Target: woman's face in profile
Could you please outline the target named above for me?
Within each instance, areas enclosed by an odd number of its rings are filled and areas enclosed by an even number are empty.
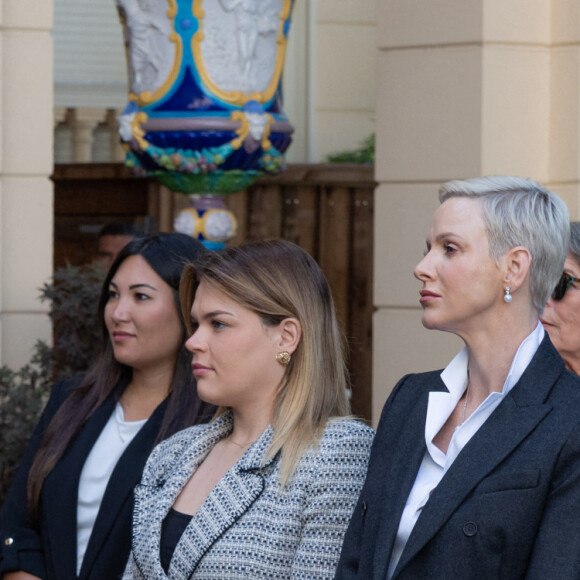
[[[558,301],[549,298],[541,318],[543,325],[556,349],[567,362],[580,360],[580,282],[576,281],[580,279],[580,264],[569,254],[564,263],[564,271],[573,277],[575,281],[571,282],[563,298]],[[580,369],[577,361],[573,367],[568,363],[568,367],[578,373]]]
[[[240,409],[245,408],[261,408],[265,405],[272,405],[285,370],[275,359],[280,338],[279,327],[271,327],[264,325],[256,313],[234,301],[209,283],[201,282],[196,292],[191,312],[191,318],[194,332],[185,345],[193,354],[193,373],[197,381],[198,392],[201,399],[212,404]]]
[[[500,269],[490,254],[488,237],[479,200],[463,197],[449,198],[435,211],[427,238],[427,250],[424,258],[415,268],[414,274],[423,284],[420,294],[420,302],[423,309],[422,322],[426,328],[443,330],[460,334],[476,328],[485,329],[486,319],[496,315],[498,309],[503,305],[503,288]]]
[[[113,277],[109,286],[109,295],[104,314],[105,322],[113,348],[115,359],[119,362],[139,370],[173,368],[177,353],[182,343],[182,329],[180,320],[175,304],[171,287],[156,273],[142,256],[136,255],[124,259]]]

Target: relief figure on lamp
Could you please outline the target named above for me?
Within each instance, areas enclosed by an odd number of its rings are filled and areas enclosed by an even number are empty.
[[[127,47],[130,72],[130,91],[136,95],[140,95],[145,92],[154,92],[164,83],[173,67],[175,55],[175,44],[170,38],[173,28],[172,22],[168,15],[169,4],[165,1],[153,0],[115,0],[124,28],[125,42]]]
[[[277,57],[276,45],[278,38],[283,0],[219,0],[219,2],[203,2],[204,18],[204,35],[201,45],[204,62],[211,80],[222,90],[227,91],[241,90],[247,93],[264,91],[270,83],[275,72]]]

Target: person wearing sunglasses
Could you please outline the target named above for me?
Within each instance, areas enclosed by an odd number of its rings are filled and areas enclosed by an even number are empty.
[[[373,444],[366,480],[347,531],[335,580],[366,579],[406,580],[431,579],[494,580],[580,579],[580,378],[568,370],[538,319],[561,274],[569,244],[569,214],[563,200],[532,180],[507,176],[493,176],[445,183],[439,191],[440,207],[435,211],[426,240],[426,253],[413,272],[421,284],[419,295],[424,327],[456,334],[466,345],[443,370],[407,375],[398,382],[384,407]]]
[[[575,373],[580,375],[580,226],[580,222],[571,222],[570,227],[571,234],[569,250],[564,265],[564,270],[552,294],[547,303],[541,318],[544,328],[548,333],[552,342],[564,360],[567,368]]]

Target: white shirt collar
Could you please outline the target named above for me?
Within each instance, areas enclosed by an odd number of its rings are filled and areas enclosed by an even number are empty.
[[[538,321],[536,328],[528,335],[520,345],[515,355],[501,392],[502,395],[506,395],[516,384],[534,356],[544,337],[545,332],[542,324]],[[441,378],[451,394],[459,394],[458,401],[465,390],[467,383],[467,372],[468,358],[466,346],[451,361],[441,374]]]
[[[447,456],[432,443],[433,438],[441,429],[450,416],[464,392],[467,385],[468,353],[465,347],[457,354],[440,375],[449,392],[434,391],[429,393],[429,399],[425,427],[425,439],[429,453],[438,464],[449,466],[468,439],[472,436],[515,385],[531,361],[543,339],[545,332],[542,325],[539,321],[537,326],[531,334],[526,337],[519,347],[515,355],[501,392],[494,392],[489,395],[463,424],[463,433],[458,433],[459,441],[459,448],[455,451],[454,446],[450,446]]]

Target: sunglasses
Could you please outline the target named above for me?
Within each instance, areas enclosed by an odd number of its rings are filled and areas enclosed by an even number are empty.
[[[578,281],[578,279],[565,272],[564,272],[561,277],[554,290],[552,294],[552,299],[556,301],[562,300],[573,281]]]

